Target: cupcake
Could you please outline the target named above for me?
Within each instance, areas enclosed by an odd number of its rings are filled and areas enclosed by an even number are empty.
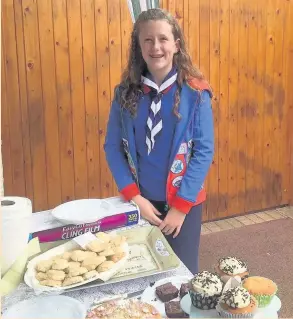
[[[216,273],[222,278],[222,280],[226,281],[231,277],[239,276],[242,280],[243,280],[248,277],[249,274],[248,269],[246,263],[236,257],[223,257],[225,258],[221,258],[215,268]]]
[[[216,274],[211,273],[207,271],[203,271],[196,274],[192,280],[191,278],[190,284],[190,288],[189,292],[193,306],[197,308],[205,310],[214,309],[216,306],[219,298],[222,292],[223,284],[219,276]]]
[[[251,295],[252,294],[255,297],[258,302],[258,306],[260,307],[264,307],[268,306],[273,298],[277,292],[278,289],[276,284],[271,280],[263,277],[257,276],[253,276],[244,280],[243,285],[243,287],[247,289]]]
[[[217,309],[220,317],[227,318],[252,318],[257,308],[257,302],[255,298],[244,288],[240,286],[226,290],[219,299],[219,304],[217,305]]]

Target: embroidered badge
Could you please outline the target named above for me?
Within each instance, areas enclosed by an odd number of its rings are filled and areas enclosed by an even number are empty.
[[[172,185],[177,188],[179,188],[181,184],[181,182],[183,178],[183,176],[179,176],[177,177],[172,181]]]
[[[177,154],[187,154],[187,143],[182,143],[180,146],[179,150]]]
[[[171,170],[174,174],[178,174],[182,172],[184,168],[184,165],[182,161],[180,160],[175,160],[172,165]]]

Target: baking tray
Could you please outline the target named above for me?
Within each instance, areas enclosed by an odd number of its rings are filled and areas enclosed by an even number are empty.
[[[142,227],[137,227],[127,230],[116,230],[116,233],[124,236],[127,238],[127,242],[129,246],[129,256],[124,268],[122,270],[109,280],[105,282],[98,280],[93,281],[84,285],[68,289],[67,291],[71,291],[89,288],[126,281],[138,278],[140,278],[162,273],[176,269],[180,266],[180,260],[171,247],[158,227],[154,226],[144,226]],[[41,245],[42,252],[54,246],[58,245],[58,241],[54,243]]]

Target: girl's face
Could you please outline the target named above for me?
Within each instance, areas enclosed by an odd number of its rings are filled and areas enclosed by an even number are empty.
[[[147,65],[150,72],[156,74],[161,73],[166,76],[172,68],[173,64],[173,58],[174,54],[178,52],[179,46],[179,40],[175,40],[172,31],[172,27],[167,21],[163,20],[151,20],[141,24],[139,30],[139,42],[143,58]]]

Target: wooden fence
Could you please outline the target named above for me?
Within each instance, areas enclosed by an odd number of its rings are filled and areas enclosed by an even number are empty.
[[[2,144],[5,195],[27,196],[32,199],[36,211],[51,208],[62,202],[78,198],[97,197],[107,197],[118,193],[105,160],[103,146],[108,115],[114,87],[119,81],[121,71],[127,60],[128,45],[132,24],[125,0],[2,0]],[[209,196],[206,206],[204,219],[208,220],[293,203],[293,122],[293,90],[292,86],[293,66],[293,0],[286,0],[161,0],[162,5],[175,15],[184,31],[193,61],[198,64],[213,87],[214,93],[213,104],[216,140],[216,154],[207,182]]]

